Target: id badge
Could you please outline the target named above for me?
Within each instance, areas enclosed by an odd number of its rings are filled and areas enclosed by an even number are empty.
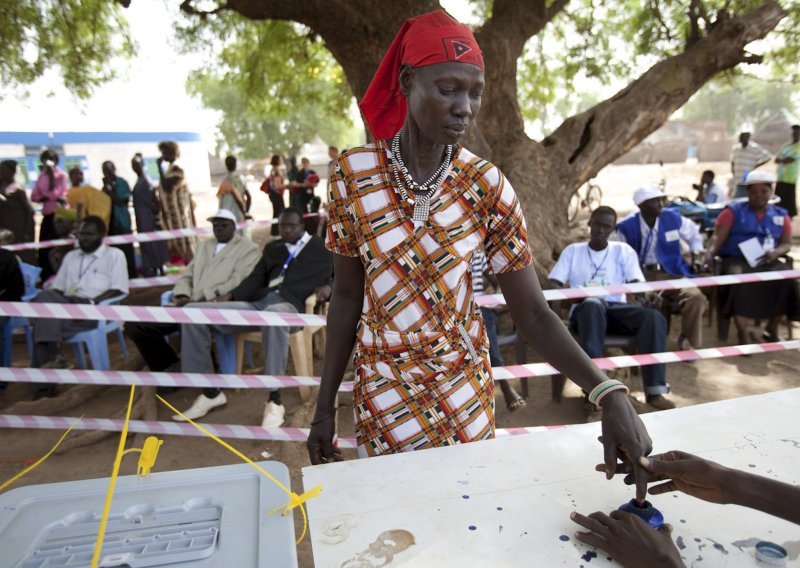
[[[268,287],[270,288],[274,288],[279,286],[284,281],[284,277],[283,276],[279,276],[269,281]]]

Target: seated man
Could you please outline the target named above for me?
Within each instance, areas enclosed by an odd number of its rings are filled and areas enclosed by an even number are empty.
[[[692,269],[683,258],[681,250],[681,240],[685,242],[692,254],[703,252],[703,241],[696,224],[675,210],[664,208],[665,196],[657,186],[645,186],[637,189],[634,194],[634,201],[640,211],[623,219],[616,227],[618,239],[630,245],[638,255],[641,268],[647,280],[661,280],[694,276]],[[662,297],[671,302],[677,301],[681,308],[681,333],[677,341],[679,350],[695,349],[702,345],[703,314],[708,309],[708,302],[704,294],[696,287],[662,292]]]
[[[590,229],[590,239],[588,243],[574,243],[565,248],[548,277],[553,287],[560,288],[568,283],[572,286],[604,286],[644,280],[635,252],[625,243],[607,241],[614,229],[617,219],[615,210],[605,205],[592,212],[589,223]],[[603,357],[606,334],[635,335],[638,353],[664,352],[666,337],[666,321],[660,312],[654,308],[626,303],[625,294],[613,294],[602,298],[594,297],[584,299],[572,308],[569,319],[571,329],[577,334],[579,342],[587,354],[593,358]],[[670,392],[665,380],[665,366],[661,364],[642,366],[642,373],[647,403],[659,409],[673,409],[676,404],[662,395]]]
[[[250,274],[235,288],[213,300],[219,309],[258,310],[293,313],[304,312],[306,298],[315,293],[329,296],[333,262],[332,255],[324,246],[322,239],[305,232],[302,213],[294,208],[285,208],[280,216],[278,224],[281,238],[266,245],[259,261]],[[182,324],[182,372],[212,373],[211,342],[213,333],[234,333],[246,331],[250,328],[239,326]],[[284,373],[287,360],[290,327],[265,326],[261,328],[265,363],[265,375],[279,375]],[[204,416],[209,410],[226,403],[225,394],[215,388],[213,393],[201,394],[185,414],[192,419]],[[279,390],[271,389],[261,426],[276,427],[283,423],[285,413]],[[181,420],[176,414],[172,419]]]
[[[124,254],[117,249],[106,246],[102,242],[106,232],[106,226],[102,219],[96,216],[87,216],[80,222],[76,235],[79,247],[66,253],[50,288],[39,293],[33,301],[45,303],[85,303],[94,304],[129,291],[129,285]],[[33,322],[34,349],[32,367],[37,368],[67,368],[71,366],[59,351],[59,343],[79,332],[97,327],[97,321],[86,320],[36,318]],[[41,385],[36,396],[54,396],[57,390],[51,385]]]
[[[715,175],[713,171],[709,170],[705,170],[702,174],[700,184],[693,184],[692,187],[698,192],[697,201],[707,204],[723,204],[729,201],[727,193],[721,186],[714,182]]]
[[[231,211],[223,209],[208,219],[212,224],[214,237],[201,242],[194,257],[173,287],[172,306],[182,307],[190,302],[198,303],[209,302],[229,292],[249,274],[259,260],[259,249],[256,244],[236,233],[236,217]],[[154,372],[169,371],[180,371],[180,359],[164,337],[180,330],[180,323],[127,322],[124,327],[126,333],[136,345],[150,370]],[[215,389],[206,389],[214,395],[218,393]]]

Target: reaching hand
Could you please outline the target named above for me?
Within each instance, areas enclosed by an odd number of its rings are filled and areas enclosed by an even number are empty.
[[[649,492],[652,496],[673,491],[680,491],[706,501],[722,504],[729,503],[730,499],[725,489],[726,483],[730,476],[731,470],[714,462],[680,451],[672,451],[640,460],[640,464],[650,473],[650,481],[667,481],[661,484],[650,487]]]
[[[652,442],[645,427],[625,394],[619,391],[610,393],[603,399],[602,432],[601,442],[604,446],[605,468],[607,479],[611,479],[616,472],[618,459],[628,465],[628,471],[632,470],[636,481],[636,497],[638,501],[643,501],[646,495],[647,483],[647,473],[640,465],[640,459],[652,452]]]
[[[586,517],[574,511],[569,518],[591,532],[576,532],[576,538],[586,544],[603,550],[625,567],[665,568],[684,567],[679,552],[673,543],[671,537],[672,528],[665,524],[656,531],[640,518],[635,515],[616,510],[607,515],[598,511]]]

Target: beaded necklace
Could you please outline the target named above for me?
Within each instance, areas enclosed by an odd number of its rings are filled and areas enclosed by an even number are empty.
[[[453,146],[448,144],[445,148],[445,159],[429,178],[424,183],[420,184],[413,179],[403,161],[400,151],[400,143],[401,129],[392,139],[390,153],[392,167],[402,198],[407,201],[412,201],[408,191],[410,189],[414,195],[414,210],[411,219],[416,222],[424,222],[428,220],[430,205],[430,199],[433,193],[443,182],[449,170],[451,163]]]

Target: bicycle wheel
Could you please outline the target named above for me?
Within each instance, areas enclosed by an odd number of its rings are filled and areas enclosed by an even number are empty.
[[[593,183],[590,183],[587,188],[586,197],[586,203],[590,211],[594,211],[595,209],[601,205],[602,197],[602,189],[597,185]]]
[[[570,223],[574,222],[577,216],[582,204],[582,200],[578,190],[572,196],[568,204],[567,212],[568,222]]]

